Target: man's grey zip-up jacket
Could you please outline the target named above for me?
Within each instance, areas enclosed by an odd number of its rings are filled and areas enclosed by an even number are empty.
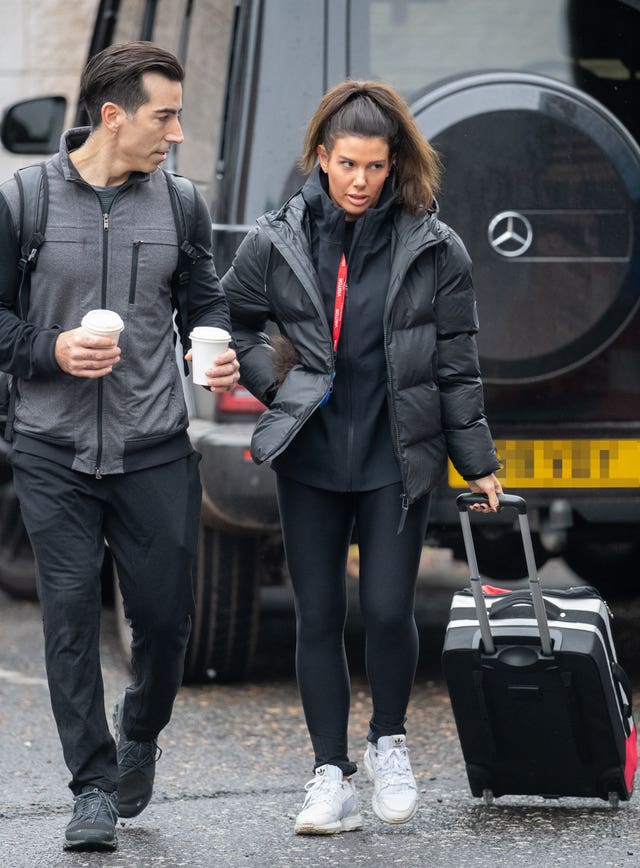
[[[478,326],[469,256],[458,236],[432,213],[416,218],[401,210],[393,219],[390,277],[384,312],[384,336],[387,365],[387,396],[394,444],[407,500],[410,504],[433,488],[445,472],[447,453],[464,479],[478,479],[500,468],[483,409],[483,394],[475,336]],[[252,456],[257,463],[274,460],[291,442],[299,430],[322,403],[333,381],[334,359],[331,331],[326,317],[309,246],[306,207],[302,194],[296,194],[281,210],[264,215],[242,243],[232,265],[222,281],[231,312],[232,328],[241,367],[241,382],[269,407],[259,420],[252,438]],[[267,320],[273,320],[297,349],[301,358],[277,391],[268,340],[263,333]]]
[[[49,205],[45,241],[40,250],[36,269],[31,274],[31,293],[27,322],[13,312],[19,283],[19,202],[17,185],[13,177],[0,187],[0,366],[18,378],[18,395],[15,408],[14,449],[50,458],[82,472],[100,475],[119,473],[163,463],[189,454],[188,417],[174,347],[170,281],[178,261],[178,239],[165,172],[158,170],[151,174],[133,173],[118,191],[106,216],[95,189],[82,180],[69,158],[69,152],[83,143],[90,130],[83,128],[64,133],[59,153],[47,162]],[[88,310],[105,307],[118,312],[126,325],[120,337],[121,359],[109,375],[98,379],[78,378],[61,371],[55,359],[55,343],[60,332],[76,328]],[[188,288],[188,326],[211,325],[229,329],[228,308],[214,268],[211,246],[211,219],[202,197],[198,195],[195,237],[189,239],[198,252]]]

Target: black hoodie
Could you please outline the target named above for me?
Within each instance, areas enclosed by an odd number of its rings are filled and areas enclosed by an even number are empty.
[[[273,461],[273,468],[279,473],[309,485],[336,491],[370,490],[401,481],[400,469],[394,454],[386,394],[387,373],[384,346],[383,315],[390,274],[391,218],[395,207],[393,192],[387,182],[376,208],[369,208],[356,222],[345,222],[346,212],[332,201],[326,189],[326,176],[317,166],[301,190],[308,209],[311,250],[328,324],[333,320],[337,271],[343,249],[348,263],[347,290],[342,326],[335,363],[336,372],[331,395],[325,405],[315,412],[284,452]]]

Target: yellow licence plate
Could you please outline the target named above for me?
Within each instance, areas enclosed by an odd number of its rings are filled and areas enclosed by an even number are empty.
[[[495,440],[495,445],[502,469],[496,474],[506,488],[631,488],[640,486],[640,439],[512,440]],[[449,461],[449,485],[454,488],[466,488],[467,484]]]

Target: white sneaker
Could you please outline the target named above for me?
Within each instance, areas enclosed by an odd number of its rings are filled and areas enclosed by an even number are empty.
[[[370,780],[374,783],[374,793],[372,799],[372,806],[375,814],[386,823],[403,823],[409,821],[417,812],[418,795],[416,783],[412,772],[404,734],[380,737],[376,745],[369,743],[364,756],[364,765]]]
[[[295,834],[324,835],[334,834],[342,832],[362,829],[362,818],[359,812],[355,785],[352,780],[343,780],[342,770],[336,766],[325,764],[315,770],[315,777],[304,786],[307,793],[302,810],[296,818]]]

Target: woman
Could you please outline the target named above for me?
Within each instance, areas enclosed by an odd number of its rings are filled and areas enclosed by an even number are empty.
[[[306,720],[315,754],[315,773],[294,830],[301,834],[326,834],[363,828],[352,776],[357,770],[346,749],[351,686],[342,637],[346,614],[345,572],[348,549],[355,528],[360,554],[360,601],[366,632],[366,664],[373,705],[364,764],[374,784],[373,811],[389,824],[407,822],[417,811],[417,791],[407,752],[405,717],[418,656],[418,638],[414,615],[414,592],[432,490],[445,470],[447,454],[473,491],[489,495],[482,509],[496,511],[500,485],[493,473],[499,466],[484,414],[475,340],[477,321],[468,254],[454,232],[437,219],[434,196],[439,178],[439,158],[418,131],[407,105],[392,88],[381,83],[346,81],[328,91],[309,123],[300,167],[310,175],[302,189],[278,211],[265,214],[245,239],[222,283],[229,301],[243,384],[269,407],[256,425],[251,450],[256,462],[270,461],[275,470],[285,549],[295,599],[297,623],[296,671]],[[262,332],[268,320],[276,323],[283,337],[272,343]]]

